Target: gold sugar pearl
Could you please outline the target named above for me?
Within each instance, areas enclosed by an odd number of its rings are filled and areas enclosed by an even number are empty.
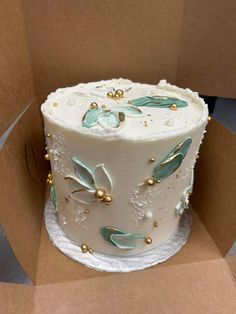
[[[105,202],[106,203],[111,203],[112,201],[112,197],[108,195],[105,195],[103,199]]]
[[[96,102],[92,102],[90,105],[90,108],[93,109],[97,109],[98,108],[98,104]]]
[[[52,179],[52,173],[50,173],[52,172],[48,173],[48,179]]]
[[[152,238],[150,237],[146,237],[144,241],[145,241],[145,243],[149,245],[150,244],[152,243]]]
[[[49,161],[50,159],[50,158],[49,154],[45,154],[44,159],[45,157],[45,160]]]
[[[82,253],[86,253],[88,250],[88,246],[86,244],[82,244],[81,247],[81,249]]]
[[[55,101],[53,104],[54,107],[57,107],[58,105],[57,101],[56,103]]]
[[[50,132],[49,134],[48,132],[46,135],[47,138],[50,138],[51,136]]]
[[[118,100],[120,99],[120,97],[116,92],[113,97],[113,99]]]
[[[145,182],[145,184],[149,186],[153,186],[155,183],[155,182],[152,178],[148,178]]]
[[[208,117],[208,121],[211,121],[212,118],[209,116]]]
[[[169,108],[174,111],[178,110],[177,109],[177,105],[176,104],[172,104]]]
[[[156,227],[158,227],[158,220],[154,220],[153,222],[153,226]]]
[[[120,98],[123,98],[124,97],[124,93],[123,90],[120,89],[116,91],[115,94],[118,94]]]
[[[50,187],[53,185],[53,180],[49,179],[47,179],[47,182]]]
[[[84,211],[85,214],[88,214],[89,212],[88,208],[87,210],[86,208]]]
[[[101,189],[97,189],[95,192],[95,197],[100,200],[102,200],[105,196],[105,191]]]
[[[94,250],[91,248],[89,248],[89,253],[92,254],[94,253]]]
[[[149,162],[155,162],[155,157],[153,156],[149,158]]]
[[[157,183],[161,183],[161,181],[160,180],[156,180]]]
[[[147,127],[148,125],[147,121],[144,121],[144,126]]]
[[[108,98],[113,98],[113,96],[114,96],[112,92],[108,92],[107,95]]]

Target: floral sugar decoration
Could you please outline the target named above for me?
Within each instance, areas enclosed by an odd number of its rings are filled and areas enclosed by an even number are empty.
[[[93,169],[88,166],[83,162],[76,157],[72,157],[72,161],[74,165],[75,175],[67,175],[64,179],[68,181],[70,192],[67,198],[72,198],[84,204],[89,204],[97,200],[108,205],[111,203],[112,199],[111,195],[112,191],[112,182],[110,177],[103,164],[99,164]]]

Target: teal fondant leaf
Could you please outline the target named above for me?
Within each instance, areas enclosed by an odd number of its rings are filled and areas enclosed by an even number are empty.
[[[182,162],[183,158],[182,154],[175,154],[177,155],[168,156],[163,160],[154,168],[152,176],[155,181],[164,179],[169,176],[175,171],[178,169]]]
[[[110,111],[111,110],[106,110],[99,114],[98,119],[98,123],[104,127],[112,128],[116,128],[120,126],[124,121],[125,117],[124,113],[120,112]]]
[[[72,160],[73,161],[76,175],[81,182],[85,186],[89,189],[94,189],[94,184],[93,171],[79,159],[75,157],[73,157]]]
[[[82,122],[82,126],[88,128],[90,128],[98,124],[98,119],[99,115],[103,112],[103,109],[99,108],[95,109],[89,109],[85,114],[83,117]]]
[[[169,156],[172,155],[179,153],[181,153],[184,159],[192,142],[192,138],[189,137],[187,138],[176,146],[173,151],[169,154]]]
[[[52,185],[50,189],[50,198],[53,204],[55,210],[56,208],[56,196],[55,187]]]
[[[176,104],[177,108],[185,107],[189,104],[185,101],[177,98],[172,97],[160,96],[152,96],[154,97],[149,96],[145,96],[140,98],[134,99],[128,102],[131,104],[131,105],[139,107],[141,106],[148,107],[163,108],[167,108],[174,104]]]
[[[141,234],[134,234],[126,233],[124,234],[112,234],[110,237],[111,242],[112,242],[118,247],[121,249],[128,249],[126,250],[135,249],[137,246],[137,239],[139,243],[141,239],[143,242],[145,238],[145,236]]]
[[[110,238],[112,234],[122,234],[125,232],[117,228],[106,226],[108,227],[102,227],[100,228],[100,232],[104,239],[114,245],[115,245],[111,240]]]
[[[122,112],[128,117],[134,117],[138,116],[143,115],[143,113],[140,109],[135,106],[129,105],[120,105],[113,108],[114,111],[118,111]]]

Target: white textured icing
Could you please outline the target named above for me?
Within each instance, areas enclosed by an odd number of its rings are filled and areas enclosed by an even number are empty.
[[[77,86],[60,89],[49,95],[46,101],[42,106],[42,112],[48,119],[59,124],[63,124],[65,128],[76,130],[84,134],[89,134],[97,137],[102,136],[108,139],[121,138],[135,140],[150,140],[165,137],[182,132],[183,128],[187,131],[202,124],[206,119],[208,112],[205,104],[198,94],[188,89],[182,89],[168,83],[164,80],[160,81],[158,85],[153,85],[134,83],[128,80],[120,79],[112,79],[114,80],[103,81],[84,84],[78,84]],[[127,104],[130,100],[144,96],[155,96],[155,95],[175,97],[179,98],[188,102],[188,107],[181,108],[174,112],[166,108],[152,108],[144,107],[140,108],[145,115],[141,117],[126,117],[124,125],[120,128],[110,128],[104,129],[100,124],[89,129],[82,127],[82,117],[89,108],[90,102],[96,102],[99,106],[104,105],[111,110],[114,106]],[[125,93],[125,97],[118,100],[109,99],[106,92],[116,90],[121,88]],[[148,122],[146,128],[144,121]],[[57,103],[56,107],[52,104]]]
[[[208,115],[207,107],[197,94],[187,89],[185,90],[169,84],[165,81],[161,81],[157,86],[144,84],[133,83],[127,80],[119,79],[78,85],[74,87],[60,89],[50,95],[47,100],[42,106],[46,132],[51,134],[47,144],[51,163],[53,178],[57,199],[57,214],[62,230],[77,244],[85,243],[99,253],[117,256],[129,256],[145,252],[162,244],[175,232],[180,218],[175,210],[189,185],[195,161],[203,135]],[[82,117],[89,108],[90,102],[96,102],[100,105],[104,104],[109,108],[126,103],[136,97],[159,95],[176,97],[188,102],[188,106],[174,111],[167,108],[140,108],[147,116],[127,118],[123,126],[116,129],[104,128],[99,125],[91,128],[82,128]],[[72,160],[73,155],[78,158],[92,168],[103,164],[112,182],[112,203],[108,206],[95,200],[90,204],[82,204],[73,199],[64,201],[70,192],[66,176],[75,176]],[[188,137],[192,137],[192,143],[187,154],[178,170],[158,184],[152,187],[140,186],[146,178],[151,177],[155,165],[159,162],[179,143]],[[152,245],[144,244],[135,250],[121,250],[103,239],[99,231],[101,226],[110,226],[122,229],[127,232],[143,234],[152,238]],[[108,99],[106,95],[108,91],[113,91],[113,88],[125,90],[125,98],[117,101]],[[155,162],[148,162],[151,156],[155,156]],[[158,227],[153,226],[153,220],[158,220]],[[145,120],[149,126],[143,125]],[[90,210],[86,215],[85,209]],[[57,106],[52,105],[56,102]]]

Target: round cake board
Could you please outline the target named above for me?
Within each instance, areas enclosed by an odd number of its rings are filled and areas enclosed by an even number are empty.
[[[51,241],[61,252],[73,260],[78,262],[90,268],[101,271],[114,272],[127,272],[141,270],[165,261],[174,255],[186,244],[191,228],[191,224],[192,220],[190,212],[189,210],[181,215],[178,227],[174,234],[164,243],[162,245],[144,253],[138,255],[126,257],[117,257],[104,255],[94,252],[93,254],[87,253],[82,253],[80,247],[71,240],[66,235],[59,226],[55,209],[50,199],[49,199],[45,206],[45,225]]]

